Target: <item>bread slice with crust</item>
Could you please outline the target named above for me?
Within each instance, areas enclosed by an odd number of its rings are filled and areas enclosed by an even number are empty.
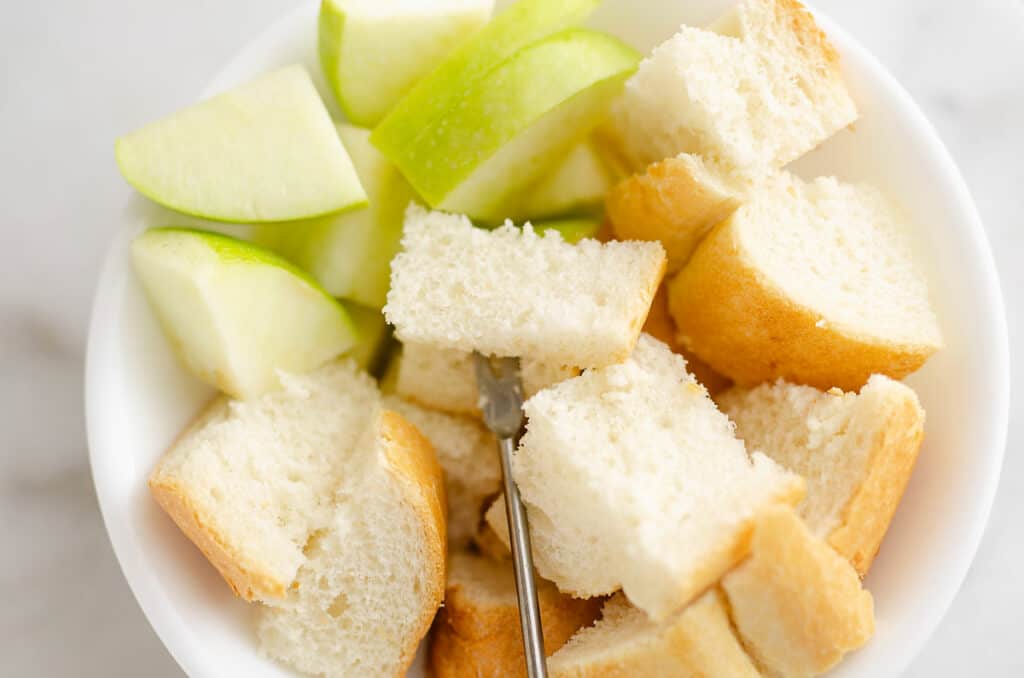
[[[434,624],[430,647],[430,664],[436,678],[452,678],[465,676],[498,677],[526,676],[525,661],[511,560],[495,561],[484,556],[461,552],[453,555],[451,559],[444,605]],[[560,648],[577,630],[592,623],[599,613],[603,599],[576,599],[558,592],[553,583],[537,578],[537,586],[546,654],[550,655]]]
[[[665,245],[670,273],[682,267],[710,228],[733,212],[763,179],[810,150],[856,119],[857,112],[840,73],[838,54],[815,23],[810,13],[796,0],[744,0],[709,29],[686,27],[653,51],[630,80],[604,135],[616,155],[637,174],[612,187],[606,205],[617,237],[660,241]]]
[[[624,361],[635,344],[652,299],[664,274],[665,256],[658,243],[624,242],[600,243],[589,238],[570,245],[553,229],[538,235],[529,224],[520,229],[509,223],[490,231],[474,227],[466,217],[427,211],[413,204],[406,215],[403,250],[392,262],[391,286],[384,312],[401,341],[500,356],[517,356],[552,365],[573,365],[584,369]]]
[[[667,288],[664,284],[658,291],[652,303],[643,331],[647,334],[666,344],[673,352],[682,355],[686,361],[687,371],[694,376],[699,383],[704,386],[712,397],[728,388],[731,384],[730,380],[716,372],[706,364],[679,344],[674,320],[669,313]]]
[[[457,414],[480,416],[479,397],[472,354],[455,349],[447,349],[418,343],[406,343],[394,359],[396,363],[394,388],[399,395],[428,407]],[[521,379],[525,396],[529,397],[540,390],[579,373],[578,369],[557,364],[551,365],[526,358],[521,361]]]
[[[761,450],[784,467],[806,478],[808,494],[797,510],[812,532],[849,560],[861,575],[866,574],[879,548],[912,473],[924,435],[925,414],[915,393],[908,386],[877,374],[870,378],[859,394],[832,389],[828,392],[780,381],[750,389],[733,388],[717,397],[718,406],[736,423],[738,436],[751,448]]]
[[[304,672],[324,676],[404,676],[443,599],[446,572],[445,495],[442,472],[428,440],[414,426],[392,411],[380,410],[370,416],[370,424],[356,450],[353,468],[338,492],[332,522],[316,533],[305,548],[306,558],[285,601],[274,601],[261,610],[258,631],[262,651]]]
[[[332,521],[335,493],[350,469],[352,452],[379,397],[374,382],[351,361],[329,363],[308,375],[281,375],[282,389],[247,402],[217,397],[167,451],[149,476],[149,486],[153,497],[218,570],[236,595],[246,600],[270,600],[283,598],[306,558],[302,552],[310,536]]]
[[[513,472],[528,513],[536,568],[564,592],[587,598],[622,590],[632,603],[659,621],[684,606],[744,557],[755,516],[775,503],[795,504],[802,498],[803,482],[760,454],[749,457],[729,422],[685,368],[685,361],[655,339],[643,334],[629,360],[622,364],[591,370],[539,393],[523,405],[529,422],[513,461]],[[486,517],[498,535],[507,537],[507,525],[494,507]]]
[[[712,588],[684,609],[660,623],[652,621],[640,610],[630,605],[623,594],[616,594],[604,604],[601,618],[595,625],[578,631],[549,661],[549,669],[553,678],[632,678],[636,676],[669,676],[681,678],[759,678],[760,674],[738,640],[731,625],[723,594],[716,588]]]
[[[742,385],[753,385],[778,378],[822,388],[859,389],[875,372],[898,379],[918,369],[942,344],[941,332],[929,303],[927,284],[915,267],[902,212],[878,190],[865,184],[848,184],[829,177],[808,182],[782,172],[703,241],[685,268],[669,283],[669,305],[682,344],[717,371]]]
[[[384,396],[384,406],[398,413],[415,426],[432,444],[444,474],[448,507],[447,536],[450,548],[466,546],[478,534],[486,501],[500,492],[501,474],[496,442],[492,434],[485,429],[479,421],[466,417],[432,410],[394,396]]]
[[[874,633],[873,601],[870,593],[863,589],[856,571],[842,556],[811,534],[797,515],[790,509],[778,507],[762,515],[757,522],[749,558],[722,579],[722,585],[729,602],[732,619],[747,649],[766,675],[775,675],[795,678],[823,673],[839,662],[845,654],[863,645]]]

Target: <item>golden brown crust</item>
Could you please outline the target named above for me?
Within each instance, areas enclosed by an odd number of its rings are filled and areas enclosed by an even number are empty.
[[[450,583],[446,592],[445,604],[435,622],[430,643],[430,662],[435,678],[471,677],[476,678],[503,678],[507,676],[525,676],[525,662],[518,613],[511,576],[511,561],[504,561],[509,573],[507,596],[489,599],[459,582]],[[575,599],[560,593],[550,582],[538,580],[538,600],[541,613],[546,656],[550,656],[558,649],[581,627],[591,624],[598,617],[604,598]]]
[[[790,676],[810,676],[822,673],[838,663],[844,654],[863,645],[874,632],[873,603],[870,593],[862,589],[857,573],[847,561],[822,541],[814,538],[791,509],[777,508],[761,516],[756,528],[750,557],[721,581],[728,598],[734,623],[748,650],[757,662],[773,673]]]
[[[638,632],[643,638],[628,639],[612,653],[596,651],[592,657],[585,654],[552,658],[551,668],[552,678],[633,678],[637,676],[695,676],[739,678],[756,678],[760,675],[733,632],[723,596],[717,588],[713,588],[685,609],[666,622]]]
[[[687,370],[708,390],[709,394],[713,396],[727,389],[731,384],[729,379],[717,373],[709,366],[678,343],[675,324],[668,311],[668,295],[666,285],[661,285],[652,303],[643,331],[666,344],[672,351],[683,356],[687,362]]]
[[[152,496],[185,535],[203,554],[222,576],[235,595],[247,601],[262,599],[284,599],[291,582],[282,581],[260,564],[252,562],[226,539],[217,527],[215,517],[195,501],[186,488],[175,479],[163,474],[163,462],[175,449],[180,442],[202,427],[224,407],[226,399],[221,396],[210,401],[193,420],[176,438],[153,470],[148,480],[148,485]]]
[[[886,533],[911,476],[923,440],[925,414],[913,392],[906,389],[896,402],[888,402],[884,412],[871,411],[871,416],[879,416],[867,461],[867,474],[842,512],[840,525],[829,535],[827,541],[836,551],[848,559],[861,576],[866,575]]]
[[[674,272],[684,265],[707,232],[739,207],[741,200],[740,193],[726,188],[720,180],[712,180],[708,170],[695,156],[680,156],[666,159],[651,165],[642,173],[631,176],[617,184],[610,190],[606,200],[606,210],[616,237],[623,240],[660,241],[665,248],[668,259],[668,270]]]
[[[414,658],[419,642],[428,631],[437,610],[443,601],[447,562],[446,535],[446,494],[442,470],[431,443],[415,426],[393,411],[382,410],[378,424],[387,464],[404,487],[408,499],[422,522],[424,547],[427,552],[426,561],[430,570],[425,578],[427,585],[421,594],[426,603],[417,626],[417,632],[411,636],[402,654],[403,659],[399,676],[404,675]]]
[[[697,249],[687,266],[669,284],[669,311],[677,323],[681,343],[719,372],[744,387],[779,378],[825,390],[835,386],[846,390],[858,390],[872,374],[878,373],[899,379],[920,368],[937,346],[895,344],[856,335],[820,323],[821,315],[793,302],[772,284],[747,260],[730,218],[715,228]]]
[[[772,0],[773,9],[776,21],[786,27],[798,40],[804,52],[804,56],[808,63],[816,64],[820,63],[829,67],[834,73],[833,77],[839,77],[840,65],[840,55],[823,31],[818,27],[812,15],[802,3],[797,0]]]

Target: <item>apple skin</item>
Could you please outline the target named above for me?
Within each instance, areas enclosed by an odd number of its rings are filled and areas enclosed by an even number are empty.
[[[318,44],[321,65],[327,81],[347,119],[360,126],[373,127],[424,76],[431,71],[451,52],[485,25],[493,12],[494,0],[434,0],[428,3],[389,7],[387,11],[367,7],[367,0],[323,0],[319,13]]]
[[[373,374],[382,361],[385,346],[390,335],[386,321],[380,309],[371,308],[348,302],[342,302],[352,321],[358,337],[357,342],[345,355],[354,360],[360,367]]]
[[[405,210],[418,197],[397,170],[369,141],[369,130],[340,123],[338,133],[350,155],[369,197],[368,207],[339,215],[287,224],[264,225],[254,230],[253,237],[256,242],[276,252],[309,273],[333,296],[377,309],[384,305],[390,281],[390,262],[399,249]]]
[[[334,125],[306,69],[298,64],[274,71],[258,79],[173,114],[116,140],[115,156],[124,178],[142,194],[162,205],[182,213],[215,221],[242,223],[280,222],[336,213],[365,205],[367,198],[351,162],[334,129]]]
[[[302,271],[281,258],[250,243],[214,232],[180,228],[163,228],[146,231],[134,240],[130,249],[135,271],[168,340],[186,367],[197,377],[238,399],[251,399],[280,387],[278,370],[296,373],[306,372],[350,349],[356,342],[356,332],[346,310]]]
[[[542,233],[549,230],[557,231],[565,242],[575,244],[586,238],[594,238],[600,229],[602,221],[594,218],[568,218],[564,219],[537,222],[533,224],[535,231]]]
[[[639,62],[639,54],[613,37],[576,28],[557,34],[525,48],[477,84],[443,122],[394,160],[419,194],[434,208],[468,215],[479,220],[499,220],[513,215],[520,196],[597,126]]]
[[[519,0],[498,15],[482,29],[453,52],[433,71],[422,79],[396,104],[375,129],[371,141],[388,157],[395,160],[424,133],[447,116],[449,109],[458,105],[464,92],[520,50],[550,35],[579,24],[600,5],[601,0]]]

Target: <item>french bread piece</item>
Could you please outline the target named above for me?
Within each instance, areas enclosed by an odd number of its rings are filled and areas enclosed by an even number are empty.
[[[281,375],[282,390],[246,402],[223,397],[215,399],[163,456],[148,479],[153,497],[223,576],[236,595],[246,600],[282,599],[306,559],[303,550],[310,536],[328,525],[334,517],[333,496],[350,470],[352,451],[378,398],[375,383],[351,361],[333,362],[305,375]]]
[[[392,411],[374,411],[340,490],[331,522],[313,536],[305,550],[307,558],[285,600],[262,607],[258,630],[262,652],[306,673],[323,676],[404,676],[443,599],[445,578],[445,494],[441,470],[428,440],[412,425]],[[321,413],[326,419],[339,413]]]
[[[453,413],[479,416],[479,397],[472,354],[455,349],[438,348],[425,344],[408,343],[403,345],[400,355],[395,358],[397,362],[395,388],[398,394],[428,407]],[[556,365],[550,365],[526,358],[521,361],[521,378],[525,396],[529,397],[541,389],[578,374],[578,369]]]
[[[780,378],[820,388],[859,389],[875,372],[899,379],[919,368],[943,344],[937,320],[929,304],[926,281],[914,266],[904,220],[898,209],[875,188],[862,184],[846,184],[829,177],[807,182],[787,173],[780,173],[703,241],[686,267],[669,283],[669,306],[683,345],[720,373],[745,386]]]
[[[864,645],[874,632],[873,602],[870,593],[863,589],[856,571],[845,559],[823,542],[812,535],[794,511],[783,508],[775,508],[760,517],[754,535],[750,557],[722,580],[734,624],[745,646],[765,674],[787,678],[809,677],[825,672],[839,662],[845,654]]]
[[[644,612],[632,606],[620,592],[604,604],[601,619],[594,625],[578,631],[549,661],[549,670],[552,678],[633,678],[637,676],[669,676],[676,678],[759,678],[760,674],[743,648],[732,629],[723,595],[717,588],[712,588],[680,612],[659,623],[650,620]]]
[[[431,410],[394,396],[384,396],[384,406],[399,414],[416,427],[432,444],[444,474],[448,507],[447,535],[450,548],[464,546],[476,535],[480,527],[486,502],[500,491],[501,474],[495,438],[477,421],[470,418]]]
[[[729,422],[686,369],[684,359],[653,338],[643,334],[630,358],[622,364],[592,370],[540,392],[524,404],[528,425],[513,460],[513,473],[528,512],[537,571],[564,592],[583,598],[609,594],[621,588],[632,603],[659,621],[684,606],[745,556],[754,519],[774,503],[796,504],[803,496],[803,481],[759,453],[749,457]],[[507,525],[496,508],[486,514],[495,532],[507,542]]]
[[[434,624],[430,648],[430,662],[435,678],[459,678],[465,676],[498,677],[526,676],[525,662],[511,561],[495,561],[483,556],[463,552],[453,554],[451,558],[444,604]],[[550,656],[579,629],[593,622],[600,612],[603,599],[576,599],[560,593],[552,583],[538,579],[537,588],[546,654]]]
[[[923,438],[925,414],[913,389],[882,375],[872,376],[858,394],[833,389],[828,392],[780,381],[750,389],[732,388],[716,398],[720,408],[736,423],[738,436],[752,449],[759,449],[783,466],[805,478],[808,493],[797,510],[814,535],[828,542],[835,550],[848,559],[862,576],[866,574],[887,530],[913,470]]]
[[[553,365],[574,365],[581,368],[604,366],[625,360],[635,344],[652,299],[664,274],[665,258],[659,243],[621,242],[602,243],[587,239],[570,246],[554,229],[539,236],[528,224],[520,230],[508,223],[492,231],[475,228],[466,217],[431,212],[412,204],[407,212],[402,252],[393,259],[391,287],[384,311],[401,341],[501,356],[520,356]]]
[[[675,324],[668,311],[668,297],[666,285],[662,285],[655,296],[647,319],[643,328],[644,332],[664,343],[675,353],[682,355],[686,361],[687,371],[695,377],[700,384],[704,386],[713,397],[730,386],[731,382],[725,377],[717,373],[678,343]]]
[[[625,239],[662,240],[667,250],[670,272],[684,264],[707,230],[734,210],[761,178],[801,156],[855,120],[858,114],[840,73],[839,56],[806,9],[796,0],[742,0],[732,11],[706,30],[687,26],[656,49],[627,83],[625,94],[614,108],[609,136],[628,167],[641,173],[617,185],[608,196],[608,212],[618,236]]]

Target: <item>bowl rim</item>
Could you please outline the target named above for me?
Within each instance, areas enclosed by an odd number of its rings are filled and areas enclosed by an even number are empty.
[[[955,562],[945,562],[948,585],[936,593],[929,618],[915,628],[912,640],[904,646],[901,664],[892,668],[901,673],[917,657],[946,614],[959,592],[984,535],[993,506],[1004,461],[1007,442],[1010,398],[1010,352],[1004,300],[992,250],[981,218],[968,187],[956,163],[938,133],[909,93],[866,47],[810,2],[804,2],[826,34],[843,44],[843,54],[854,53],[853,59],[895,98],[924,141],[941,161],[941,170],[955,190],[953,200],[963,208],[967,218],[960,223],[977,247],[983,305],[993,328],[991,345],[985,347],[988,367],[996,387],[989,402],[990,457],[970,527],[964,532],[963,547],[954,554]],[[163,610],[168,604],[159,586],[148,577],[145,564],[133,550],[131,532],[125,517],[117,514],[108,484],[110,459],[96,450],[103,449],[96,393],[102,380],[99,339],[104,312],[123,275],[124,264],[120,259],[131,230],[122,226],[111,240],[102,263],[91,308],[85,363],[84,397],[90,468],[102,518],[120,569],[146,619],[176,662],[189,677],[210,675],[193,655],[169,618],[175,616]],[[222,66],[201,93],[200,100],[221,90],[220,84],[269,44],[288,34],[316,0],[306,0],[289,9],[252,37]]]

